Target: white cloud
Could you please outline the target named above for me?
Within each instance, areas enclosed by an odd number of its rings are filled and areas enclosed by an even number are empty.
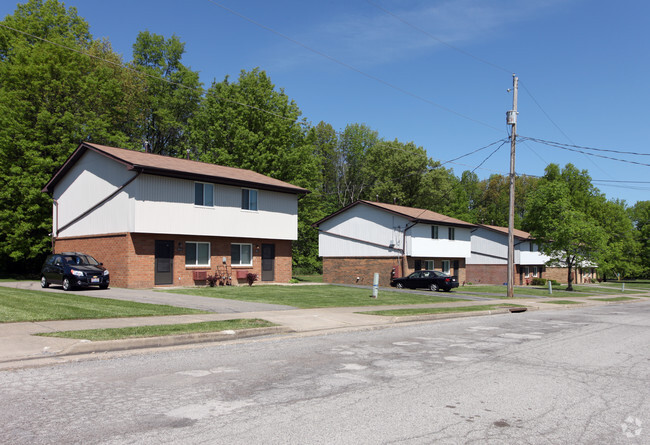
[[[536,1],[526,0],[504,3],[475,0],[415,1],[392,1],[371,0],[402,19],[436,38],[432,38],[368,3],[362,2],[357,5],[361,7],[352,12],[325,17],[320,23],[312,24],[309,29],[294,38],[306,45],[332,57],[361,69],[418,56],[447,47],[439,41],[462,49],[476,42],[496,38],[499,34],[507,31],[506,25],[533,19],[543,13],[560,0]],[[298,62],[284,58],[283,64],[304,63],[304,52]]]

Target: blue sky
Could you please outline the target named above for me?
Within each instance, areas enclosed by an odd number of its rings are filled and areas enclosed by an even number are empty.
[[[444,162],[508,136],[504,113],[512,107],[512,72],[520,78],[518,134],[572,145],[650,154],[650,89],[647,82],[650,78],[650,1],[526,0],[493,2],[474,0],[337,0],[321,2],[286,0],[270,1],[198,0],[70,0],[64,4],[77,7],[79,14],[89,22],[94,38],[106,37],[127,62],[131,60],[132,46],[139,31],[146,30],[169,37],[174,34],[187,44],[183,62],[199,72],[206,87],[228,75],[235,79],[241,71],[260,67],[295,101],[311,124],[325,121],[339,130],[352,123],[365,123],[386,139],[395,139],[423,146],[431,157]],[[541,176],[547,163],[572,164],[588,170],[598,188],[610,198],[621,198],[629,204],[650,199],[650,167],[589,156],[527,141],[517,144],[516,172]],[[481,178],[509,170],[509,144],[505,145],[476,171]],[[492,152],[490,148],[448,165],[458,175],[479,165]],[[600,152],[604,155],[649,164],[650,157]],[[289,40],[224,9],[219,4],[294,40]],[[12,13],[15,4],[5,1],[0,10],[3,16]],[[340,64],[307,49],[304,45],[337,60]]]

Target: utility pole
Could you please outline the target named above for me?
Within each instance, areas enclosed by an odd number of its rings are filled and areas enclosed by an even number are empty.
[[[516,137],[517,114],[518,86],[518,77],[513,73],[513,109],[507,112],[507,124],[512,125],[511,138],[510,168],[509,181],[510,179],[509,199],[509,214],[508,237],[507,281],[507,298],[514,298],[514,292],[513,286],[514,280],[514,212],[515,196],[515,159]]]

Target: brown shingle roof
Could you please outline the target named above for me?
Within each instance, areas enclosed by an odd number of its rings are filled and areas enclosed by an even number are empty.
[[[313,226],[317,226],[334,216],[339,214],[354,206],[361,204],[382,209],[405,217],[411,221],[435,224],[450,225],[469,227],[475,227],[474,224],[431,211],[429,210],[383,203],[361,200],[359,200],[332,214],[313,224]]]
[[[506,234],[507,236],[508,232],[508,227],[505,227],[489,225],[479,224],[480,227],[484,227],[491,230]],[[530,233],[521,230],[515,229],[513,229],[513,234],[517,237],[523,239],[531,239],[531,237]]]
[[[250,187],[283,192],[300,194],[309,193],[308,190],[268,176],[249,170],[223,166],[125,149],[84,142],[79,146],[43,189],[44,192],[51,193],[54,187],[65,174],[86,151],[91,150],[123,164],[129,169],[139,171],[150,174],[231,185]]]

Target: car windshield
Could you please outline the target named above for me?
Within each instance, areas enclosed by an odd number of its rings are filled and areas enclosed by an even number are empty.
[[[100,265],[92,256],[86,255],[76,255],[74,256],[68,256],[64,257],[67,264],[74,265]]]

